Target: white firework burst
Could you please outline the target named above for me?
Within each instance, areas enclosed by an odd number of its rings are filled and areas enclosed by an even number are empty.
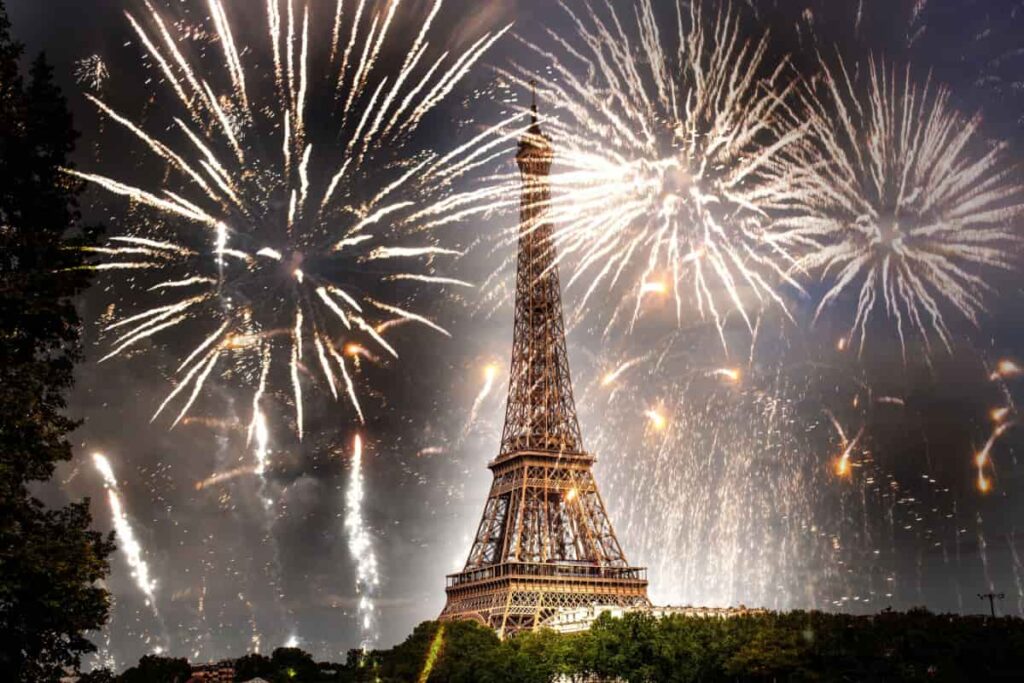
[[[698,3],[673,3],[674,28],[664,36],[653,1],[638,0],[630,11],[636,26],[628,26],[613,4],[579,13],[563,3],[576,31],[568,36],[548,30],[550,46],[526,42],[545,64],[541,70],[519,65],[504,75],[522,90],[535,85],[545,133],[550,135],[555,154],[549,213],[560,262],[570,264],[569,286],[579,283],[585,288],[580,311],[600,286],[624,293],[607,329],[621,316],[635,324],[645,297],[667,295],[674,299],[676,320],[682,321],[684,303],[690,302],[717,325],[724,345],[725,315],[736,310],[752,328],[752,310],[763,305],[785,305],[776,285],[788,279],[792,260],[766,227],[772,211],[789,200],[788,172],[782,152],[802,135],[785,103],[790,89],[782,82],[785,63],[768,64],[768,36],[746,41],[740,13],[726,3],[708,17]],[[457,199],[466,213],[515,208],[517,174],[494,177],[489,191],[467,192]]]
[[[75,62],[74,73],[75,79],[78,84],[86,88],[97,92],[101,90],[110,76],[109,71],[105,62],[101,56],[96,53],[87,57],[80,59]]]
[[[303,438],[303,388],[314,383],[335,397],[346,396],[360,421],[364,418],[357,394],[358,351],[374,347],[395,358],[399,354],[383,332],[396,322],[419,323],[447,335],[441,327],[396,298],[416,282],[445,288],[469,283],[435,275],[435,261],[459,252],[441,247],[409,221],[411,214],[439,199],[423,175],[438,168],[439,158],[414,146],[414,132],[504,31],[484,34],[462,52],[433,54],[427,37],[443,3],[435,0],[422,18],[418,12],[399,12],[400,2],[315,3],[304,0],[265,0],[260,36],[242,36],[229,17],[251,12],[253,3],[205,0],[211,40],[194,46],[177,34],[174,7],[159,8],[147,0],[144,14],[125,13],[164,89],[156,116],[176,112],[154,133],[97,97],[88,96],[102,113],[125,129],[164,170],[155,183],[70,171],[79,177],[132,202],[131,229],[93,250],[108,258],[96,269],[126,273],[125,284],[140,288],[155,302],[112,323],[108,329],[119,334],[107,358],[142,349],[160,335],[193,340],[177,370],[177,383],[155,414],[176,403],[176,423],[186,415],[210,377],[237,377],[253,391],[250,438],[265,425],[262,406],[277,378],[289,387],[296,433]],[[404,58],[395,69],[384,69],[391,34],[400,32],[397,24],[420,18]],[[395,298],[381,302],[381,291]]]
[[[1022,213],[1022,193],[1013,170],[1003,160],[1005,145],[986,145],[980,134],[981,116],[964,117],[950,105],[950,91],[931,82],[915,83],[909,66],[903,69],[872,59],[855,75],[841,59],[835,69],[821,59],[821,77],[808,83],[803,95],[810,117],[809,133],[793,151],[802,172],[795,183],[799,200],[794,214],[778,223],[781,242],[803,254],[795,267],[827,279],[828,287],[818,306],[818,316],[848,291],[856,295],[856,308],[850,332],[863,351],[871,319],[881,313],[894,325],[905,355],[908,332],[917,334],[927,346],[934,335],[949,349],[952,341],[946,314],[951,311],[977,324],[992,288],[984,273],[1012,267],[1019,240],[1015,226]]]

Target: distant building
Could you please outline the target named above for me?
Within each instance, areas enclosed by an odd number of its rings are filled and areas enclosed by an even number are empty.
[[[591,605],[568,610],[559,611],[542,625],[563,634],[587,631],[601,614],[608,614],[613,617],[620,618],[629,612],[642,612],[659,619],[671,615],[705,618],[729,618],[751,614],[762,614],[767,611],[763,609],[752,609],[742,606],[735,608],[727,608],[684,606],[659,606],[632,608],[610,605]]]
[[[188,683],[233,683],[235,674],[235,671],[233,662],[227,661],[212,664],[196,665],[192,666],[192,674]]]

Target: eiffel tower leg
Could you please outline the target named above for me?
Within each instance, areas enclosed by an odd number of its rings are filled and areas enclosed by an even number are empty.
[[[498,635],[499,639],[504,639],[510,609],[513,595],[513,591],[509,589],[506,599],[502,615],[501,627],[498,631]]]

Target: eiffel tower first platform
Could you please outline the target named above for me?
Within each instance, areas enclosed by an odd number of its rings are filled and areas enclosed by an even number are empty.
[[[553,155],[550,140],[540,130],[534,106],[532,126],[520,141],[517,160],[523,182],[519,235],[513,344],[509,391],[499,456],[488,464],[494,476],[476,536],[463,572],[447,576],[447,602],[441,620],[474,620],[496,629],[500,637],[539,627],[558,612],[597,604],[627,608],[648,607],[646,569],[629,566],[614,531],[591,471],[595,458],[584,450],[573,397],[565,340],[560,290],[551,226],[546,217],[550,202],[549,176]]]

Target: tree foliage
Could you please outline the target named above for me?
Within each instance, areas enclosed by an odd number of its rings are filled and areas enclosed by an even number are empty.
[[[630,613],[618,619],[602,614],[587,633],[564,635],[542,630],[497,642],[488,630],[474,624],[462,625],[462,635],[448,641],[428,680],[432,683],[461,680],[462,671],[477,671],[475,680],[544,683],[556,680],[649,682],[654,683],[809,680],[832,681],[875,680],[910,681],[1024,680],[1024,665],[1017,653],[1024,652],[1024,620],[1009,618],[993,619],[977,616],[934,615],[922,609],[909,612],[861,616],[805,612],[751,614],[729,618],[707,618],[676,615],[658,619],[643,613]],[[429,647],[427,635],[436,632],[437,623],[422,623],[408,640],[392,650],[375,654],[382,681],[416,681]],[[479,637],[467,638],[465,634],[476,632]]]
[[[138,664],[124,672],[117,680],[121,683],[185,683],[191,676],[191,666],[185,658],[175,658],[152,655],[145,655],[140,660]]]
[[[72,457],[68,436],[77,424],[64,414],[75,363],[81,358],[80,325],[73,299],[88,283],[81,246],[93,239],[95,231],[81,228],[77,200],[81,187],[62,172],[77,138],[64,97],[54,82],[52,69],[42,54],[30,64],[27,81],[20,72],[21,45],[13,40],[5,8],[0,1],[0,679],[8,681],[55,681],[66,669],[77,669],[81,655],[95,649],[83,634],[105,624],[109,607],[107,592],[95,584],[108,573],[107,559],[113,542],[90,530],[88,500],[53,511],[33,497],[29,486],[52,476],[56,464]]]
[[[728,618],[673,615],[658,619],[639,611],[616,618],[602,614],[588,632],[561,635],[544,629],[500,641],[492,630],[471,622],[444,623],[423,622],[401,643],[390,649],[369,652],[351,651],[345,664],[315,664],[309,654],[293,648],[280,648],[270,657],[250,653],[235,662],[235,681],[248,681],[257,676],[272,682],[321,683],[493,683],[597,683],[601,681],[653,683],[719,683],[787,681],[941,681],[1024,680],[1024,619],[974,616],[936,615],[920,609],[904,613],[887,612],[871,616],[802,612],[749,614]]]

